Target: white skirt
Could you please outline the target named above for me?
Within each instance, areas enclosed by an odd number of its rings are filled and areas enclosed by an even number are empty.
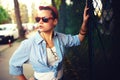
[[[39,80],[57,80],[61,78],[62,78],[63,74],[63,69],[59,70],[58,73],[57,78],[54,77],[54,72],[48,72],[44,73],[34,72],[34,77]]]

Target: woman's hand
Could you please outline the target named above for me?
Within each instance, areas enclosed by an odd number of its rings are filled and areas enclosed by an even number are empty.
[[[83,17],[83,22],[79,32],[79,38],[81,42],[82,42],[87,32],[87,25],[89,17],[88,11],[89,9],[86,5],[85,7]]]
[[[17,76],[18,80],[27,80],[25,76],[24,75],[24,74]]]
[[[86,5],[84,9],[83,20],[83,24],[85,22],[87,24],[89,17],[88,11],[89,9]]]

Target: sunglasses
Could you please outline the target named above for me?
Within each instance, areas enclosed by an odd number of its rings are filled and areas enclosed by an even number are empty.
[[[36,22],[39,22],[42,18],[42,21],[46,23],[51,19],[53,19],[53,17],[48,17],[50,18],[44,17],[35,17]]]

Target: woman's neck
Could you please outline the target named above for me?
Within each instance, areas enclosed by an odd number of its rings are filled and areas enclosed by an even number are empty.
[[[49,32],[41,32],[40,34],[46,41],[50,40],[51,41],[53,37],[53,31]]]
[[[54,35],[53,31],[51,32],[47,33],[49,32],[45,33],[47,32],[41,32],[40,34],[46,42],[47,43],[46,47],[52,48],[54,46],[53,39],[53,33]]]

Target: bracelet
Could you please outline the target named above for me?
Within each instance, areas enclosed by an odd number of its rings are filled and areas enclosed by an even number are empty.
[[[82,29],[81,29],[79,33],[79,34],[84,35],[86,35],[87,29],[86,31]]]
[[[86,33],[83,33],[79,32],[79,34],[84,35],[86,35]]]
[[[81,28],[81,30],[79,31],[86,32],[88,31]]]

